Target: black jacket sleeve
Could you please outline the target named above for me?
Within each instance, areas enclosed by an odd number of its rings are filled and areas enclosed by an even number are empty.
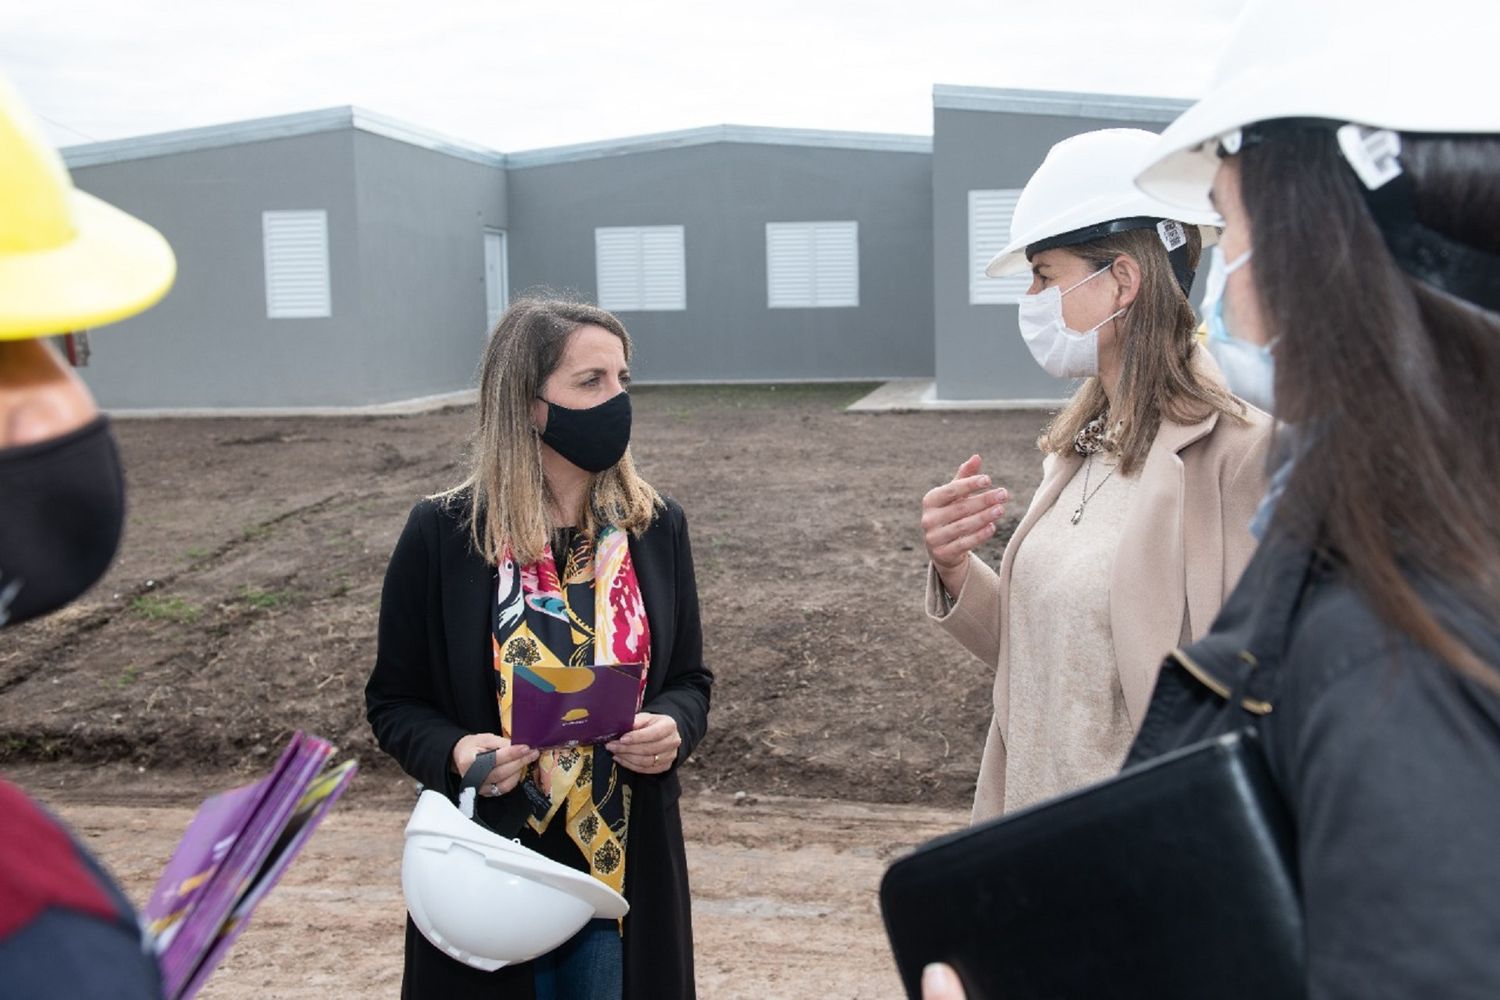
[[[1271,720],[1285,708],[1277,751],[1296,814],[1309,962],[1309,997],[1313,1000],[1371,1000],[1417,997],[1476,998],[1500,996],[1500,953],[1496,939],[1500,876],[1495,837],[1500,823],[1500,699],[1409,642],[1381,647],[1340,630],[1339,623],[1364,619],[1372,632],[1376,622],[1336,604],[1302,631],[1308,636],[1287,658],[1290,689]]]
[[[397,760],[406,772],[425,786],[451,792],[457,783],[449,768],[453,746],[467,731],[444,713],[436,679],[448,666],[434,653],[440,646],[431,630],[442,628],[438,563],[438,530],[432,505],[424,503],[413,509],[391,556],[383,586],[379,617],[376,662],[366,687],[367,716],[380,748]]]
[[[693,561],[685,515],[675,503],[669,503],[667,514],[672,523],[675,585],[674,634],[670,659],[663,688],[643,707],[643,711],[668,716],[675,720],[681,740],[674,764],[681,765],[706,733],[713,673],[703,661],[701,622]]]

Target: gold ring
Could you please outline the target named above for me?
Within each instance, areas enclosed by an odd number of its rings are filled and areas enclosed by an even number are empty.
[[[653,767],[659,762],[659,753],[655,753],[653,756]]]

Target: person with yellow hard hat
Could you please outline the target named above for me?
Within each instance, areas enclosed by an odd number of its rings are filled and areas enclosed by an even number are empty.
[[[175,274],[175,259],[165,239],[150,226],[73,187],[64,165],[10,85],[0,78],[0,630],[58,609],[82,593],[101,576],[113,558],[123,523],[123,479],[109,426],[83,384],[46,341],[47,336],[120,320],[150,307],[168,291]],[[8,996],[155,998],[163,993],[156,961],[144,948],[133,908],[111,879],[58,822],[13,785],[0,779],[0,990]]]

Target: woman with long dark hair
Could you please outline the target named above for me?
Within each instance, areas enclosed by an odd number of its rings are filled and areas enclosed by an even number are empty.
[[[1271,368],[1287,454],[1258,517],[1266,538],[1207,638],[1168,657],[1129,764],[1247,724],[1257,729],[1293,820],[1305,926],[1308,996],[1314,998],[1500,997],[1500,519],[1496,515],[1496,469],[1500,467],[1500,107],[1490,94],[1493,34],[1470,22],[1479,5],[1435,0],[1419,11],[1347,0],[1262,0],[1245,10],[1210,92],[1166,131],[1139,180],[1145,190],[1180,207],[1213,203],[1222,214],[1227,277],[1220,319],[1245,363]],[[923,994],[932,1000],[962,997],[951,969],[933,965]]]

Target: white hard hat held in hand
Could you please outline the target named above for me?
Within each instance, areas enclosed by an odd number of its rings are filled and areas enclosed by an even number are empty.
[[[595,878],[554,861],[477,823],[442,793],[424,789],[406,827],[402,871],[403,893],[414,924],[429,942],[454,959],[485,972],[537,958],[569,940],[592,918],[623,918],[629,908],[625,898]],[[461,800],[472,814],[474,788],[492,766],[494,754],[481,754],[466,776]]]

